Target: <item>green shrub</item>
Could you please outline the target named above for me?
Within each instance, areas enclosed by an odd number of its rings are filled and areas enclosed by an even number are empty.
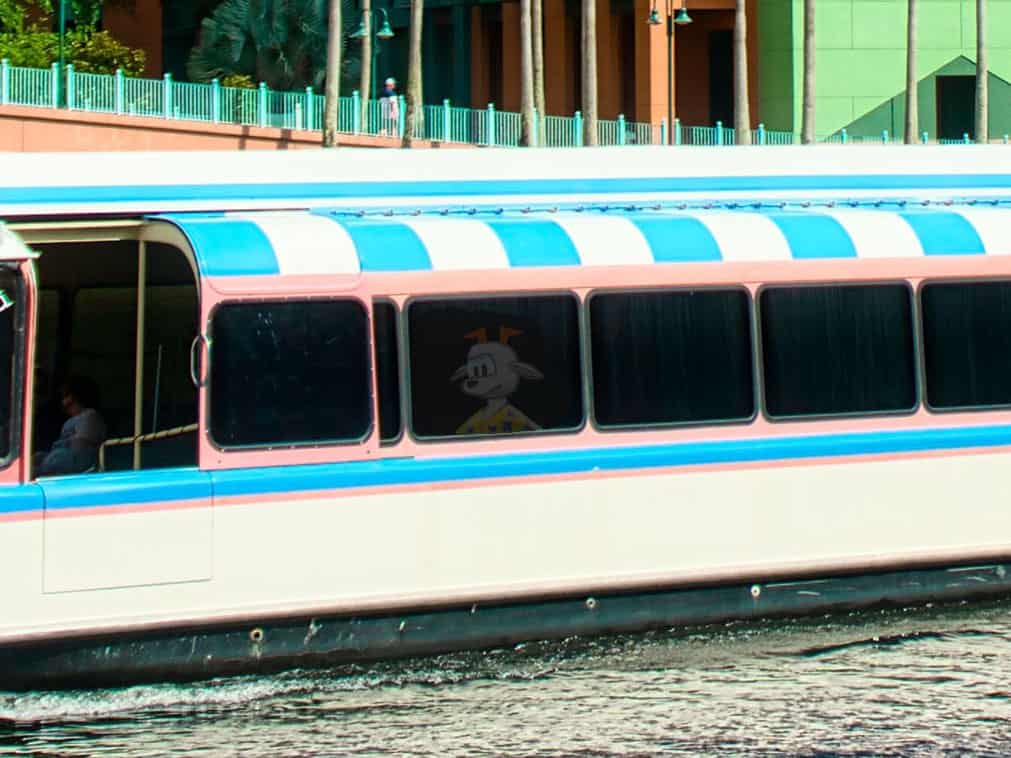
[[[146,56],[144,51],[130,48],[116,40],[107,32],[75,31],[65,36],[65,60],[81,72],[111,74],[119,68],[128,76],[140,76],[144,71]],[[59,59],[59,38],[57,34],[33,28],[26,31],[0,34],[0,58],[5,58],[14,66],[38,68],[47,68]]]

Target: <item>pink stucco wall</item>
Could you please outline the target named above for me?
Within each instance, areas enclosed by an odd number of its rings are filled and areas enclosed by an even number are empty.
[[[221,125],[140,117],[120,116],[18,106],[0,106],[0,151],[39,152],[63,151],[208,150],[282,150],[320,147],[320,133],[297,130],[229,125]],[[400,139],[368,136],[340,135],[340,145],[366,147],[400,147]],[[467,146],[417,141],[413,147],[463,147]]]

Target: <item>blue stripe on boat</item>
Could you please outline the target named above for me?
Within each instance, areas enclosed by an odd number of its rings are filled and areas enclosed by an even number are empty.
[[[513,218],[486,222],[503,244],[510,266],[515,267],[580,265],[581,259],[571,239],[555,221],[524,218]]]
[[[957,213],[947,212],[926,211],[903,213],[899,214],[912,228],[919,239],[926,255],[985,255],[985,248],[976,230],[965,217]]]
[[[0,204],[12,205],[63,204],[145,203],[264,200],[375,198],[395,196],[431,197],[450,196],[506,196],[511,195],[721,192],[905,190],[933,189],[942,190],[966,190],[1011,189],[1011,174],[827,175],[613,178],[609,179],[554,179],[433,181],[325,182],[270,183],[90,186],[78,187],[0,187]]]
[[[183,232],[189,240],[196,256],[201,274],[208,276],[276,275],[280,272],[272,244],[257,224],[251,221],[239,219],[204,217],[189,218],[176,216],[170,218]]]
[[[381,272],[430,270],[432,266],[427,250],[418,235],[409,227],[400,223],[386,221],[358,220],[343,220],[339,222],[348,230],[357,251],[362,272]]]
[[[849,235],[838,221],[830,216],[798,213],[773,213],[768,216],[779,228],[787,239],[793,259],[827,258],[857,258],[857,251]]]
[[[721,261],[722,255],[718,243],[708,228],[698,219],[690,216],[636,214],[627,216],[644,236],[657,263],[708,261]]]
[[[62,508],[133,505],[207,497],[206,481],[211,477],[215,497],[251,497],[289,492],[304,492],[553,475],[575,475],[596,471],[625,472],[683,466],[762,462],[996,447],[1011,445],[1011,425],[964,428],[951,428],[762,439],[682,443],[632,447],[546,451],[432,459],[416,458],[202,472],[190,468],[85,475],[45,480],[49,507]],[[35,485],[7,489],[26,510],[32,510],[29,499],[17,500],[15,493]]]

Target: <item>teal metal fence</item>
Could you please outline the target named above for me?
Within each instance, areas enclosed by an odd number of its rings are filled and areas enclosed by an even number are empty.
[[[0,59],[0,104],[20,105],[204,122],[272,127],[293,130],[320,131],[324,117],[324,96],[308,88],[299,92],[275,92],[261,84],[254,89],[222,87],[217,80],[207,83],[174,82],[170,74],[155,80],[125,76],[121,71],[113,75],[78,72],[69,64],[61,74],[57,63],[46,69],[15,67]],[[414,133],[422,139],[486,146],[519,146],[523,137],[520,113],[501,111],[491,104],[481,110],[455,106],[445,99],[442,104],[426,105],[417,112]],[[713,126],[685,126],[676,119],[672,125],[628,121],[620,114],[617,119],[597,121],[597,142],[604,146],[659,144],[710,146],[734,145],[737,141],[734,129],[718,122]],[[358,92],[339,99],[338,131],[347,134],[403,138],[406,126],[406,108],[402,97],[395,102],[361,99]],[[538,146],[575,147],[584,145],[584,124],[580,111],[570,116],[535,116],[533,140]],[[817,140],[829,143],[886,144],[903,141],[889,134],[853,136],[844,129]],[[751,134],[754,145],[791,145],[800,142],[793,132],[767,130],[761,123]],[[971,142],[968,134],[959,139],[938,139],[939,144],[965,144]],[[921,142],[930,142],[929,135],[923,131]]]

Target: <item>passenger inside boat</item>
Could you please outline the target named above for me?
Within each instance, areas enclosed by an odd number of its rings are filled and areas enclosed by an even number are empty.
[[[36,476],[196,465],[197,392],[189,375],[190,348],[198,327],[198,296],[193,268],[182,251],[168,244],[138,241],[141,223],[118,222],[106,228],[35,230],[25,233],[40,256],[36,261],[39,287],[32,442]],[[68,424],[74,432],[85,426],[87,453],[82,449],[68,462],[66,455],[52,455],[67,443]],[[88,383],[101,388],[101,408],[87,390]],[[78,405],[96,412],[74,413]],[[62,390],[71,388],[69,398]]]

